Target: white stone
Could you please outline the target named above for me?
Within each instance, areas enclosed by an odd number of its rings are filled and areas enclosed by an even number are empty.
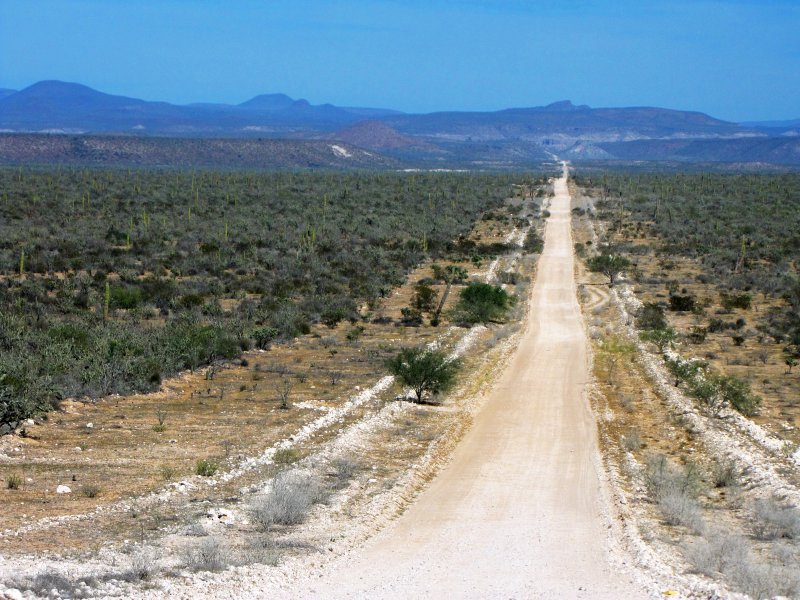
[[[87,430],[88,429],[92,429],[94,426],[92,422],[88,423],[86,425]]]
[[[23,596],[20,590],[13,588],[5,589],[4,596],[7,600],[23,600]]]
[[[56,491],[57,494],[70,494],[72,491],[70,487],[62,484],[57,486]]]

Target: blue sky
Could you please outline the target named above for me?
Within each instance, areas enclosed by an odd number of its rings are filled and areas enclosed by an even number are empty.
[[[800,118],[800,0],[577,0],[573,1],[317,0],[0,0],[0,87],[21,88],[44,78],[79,82],[106,92],[180,103],[199,101],[238,103],[260,93],[281,92],[316,103],[389,107],[416,112],[440,110],[491,110],[514,106],[536,106],[563,99],[594,106],[652,105],[703,111],[730,120]]]

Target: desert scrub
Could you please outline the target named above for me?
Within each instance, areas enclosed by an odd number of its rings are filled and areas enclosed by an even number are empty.
[[[267,531],[276,525],[296,525],[304,522],[313,505],[323,499],[324,492],[320,483],[314,476],[296,471],[284,471],[275,476],[269,493],[256,499],[250,507],[251,519],[258,529],[262,531]]]
[[[81,493],[84,497],[89,498],[96,498],[101,494],[102,490],[101,486],[94,484],[86,484],[81,487]]]
[[[754,503],[752,512],[753,516],[752,524],[755,535],[760,539],[767,540],[783,538],[795,540],[800,539],[800,509],[787,504],[774,497],[764,499],[757,499]]]
[[[299,460],[300,455],[296,448],[278,448],[273,455],[273,462],[275,465],[282,466],[290,465]]]
[[[195,467],[195,474],[200,476],[207,477],[213,476],[219,470],[219,466],[216,462],[206,459],[201,459],[196,462]]]
[[[6,485],[7,489],[12,490],[17,490],[22,486],[23,480],[22,476],[15,474],[10,474],[6,479]]]
[[[212,572],[221,571],[231,565],[232,557],[230,550],[218,537],[204,537],[192,542],[184,548],[184,563],[187,568],[192,571],[210,571]]]
[[[5,348],[0,356],[0,423],[13,422],[50,410],[62,398],[152,391],[174,373],[238,357],[242,350],[256,345],[261,348],[308,333],[315,322],[333,327],[342,321],[359,322],[359,306],[376,303],[390,288],[402,284],[410,270],[427,258],[459,260],[503,251],[490,244],[476,243],[466,237],[482,213],[501,207],[513,183],[531,180],[529,175],[432,173],[167,172],[158,170],[0,169],[0,188],[8,193],[0,207],[0,272],[7,284],[0,289],[0,324]],[[222,311],[220,301],[233,300],[233,309]],[[23,249],[25,278],[17,274]],[[31,248],[30,231],[38,231],[35,248]],[[141,315],[159,315],[157,322]]]
[[[178,475],[179,471],[177,468],[171,465],[162,465],[159,469],[159,474],[161,478],[165,481],[172,481]]]
[[[331,461],[331,466],[332,472],[330,473],[334,479],[331,487],[335,490],[341,489],[347,486],[350,481],[356,474],[361,467],[360,463],[351,457],[346,456],[339,457]]]
[[[702,488],[701,478],[696,466],[690,463],[681,469],[670,464],[666,456],[661,454],[655,454],[647,457],[644,475],[645,484],[649,494],[658,507],[666,523],[675,526],[683,526],[696,533],[702,533],[705,529],[705,524],[702,517],[702,512],[697,500]]]

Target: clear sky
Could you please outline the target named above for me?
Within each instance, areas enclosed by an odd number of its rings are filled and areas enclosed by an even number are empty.
[[[238,103],[260,93],[281,92],[316,103],[329,102],[340,105],[389,107],[414,112],[441,110],[490,110],[516,106],[536,106],[564,99],[594,106],[661,106],[702,111],[730,120],[800,118],[800,0],[497,0],[0,0],[0,87],[19,89],[45,78],[79,82],[110,93],[181,103],[200,101]]]

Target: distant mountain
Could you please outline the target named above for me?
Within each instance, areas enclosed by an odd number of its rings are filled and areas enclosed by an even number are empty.
[[[763,121],[745,122],[740,124],[746,127],[755,127],[778,128],[796,128],[800,127],[800,118],[796,119],[788,120]]]
[[[265,110],[270,111],[286,109],[292,106],[296,101],[284,94],[262,94],[238,105],[241,108],[252,110]],[[306,101],[302,100],[303,103],[308,104]]]
[[[0,134],[0,165],[51,164],[78,166],[108,166],[141,167],[263,169],[378,169],[395,168],[399,165],[395,160],[345,144],[319,141],[236,139],[210,139],[116,136],[13,134]]]
[[[403,135],[382,121],[369,120],[363,121],[330,135],[331,139],[337,139],[364,148],[381,151],[390,150],[436,150],[436,146],[414,137]]]
[[[626,142],[601,143],[596,146],[606,152],[608,157],[625,160],[705,162],[740,163],[759,163],[781,165],[800,165],[800,137],[779,137],[775,138],[754,138],[699,140],[641,140]]]
[[[336,140],[392,156],[414,165],[485,168],[525,166],[557,156],[585,160],[645,159],[664,160],[747,160],[747,156],[763,156],[784,164],[796,164],[792,138],[800,137],[800,127],[785,127],[795,121],[778,123],[783,127],[765,127],[763,123],[748,125],[727,122],[702,113],[653,107],[594,108],[564,100],[544,106],[513,108],[490,112],[438,112],[426,114],[409,114],[378,108],[317,105],[279,93],[261,94],[237,105],[200,103],[178,105],[107,94],[79,84],[45,80],[17,92],[0,93],[0,131],[26,133],[56,133],[199,138],[276,138],[330,142]]]
[[[331,131],[360,120],[362,116],[330,105],[313,106],[303,99],[297,101],[279,94],[258,96],[240,106],[213,104],[174,105],[164,102],[153,102],[102,93],[82,85],[56,81],[44,81],[0,99],[0,129],[24,132],[129,133],[140,135],[216,136],[252,137],[259,136],[277,137],[304,131]]]
[[[0,88],[0,99],[11,95],[17,92],[17,90],[10,89],[4,88]]]
[[[546,139],[564,149],[579,140],[601,141],[618,141],[658,137],[729,137],[741,135],[758,135],[758,132],[699,113],[647,107],[619,108],[591,108],[564,102],[547,107],[508,109],[490,113],[459,112],[446,112],[423,115],[405,115],[383,119],[403,133],[435,138],[471,140],[500,140],[517,139],[543,143]]]

